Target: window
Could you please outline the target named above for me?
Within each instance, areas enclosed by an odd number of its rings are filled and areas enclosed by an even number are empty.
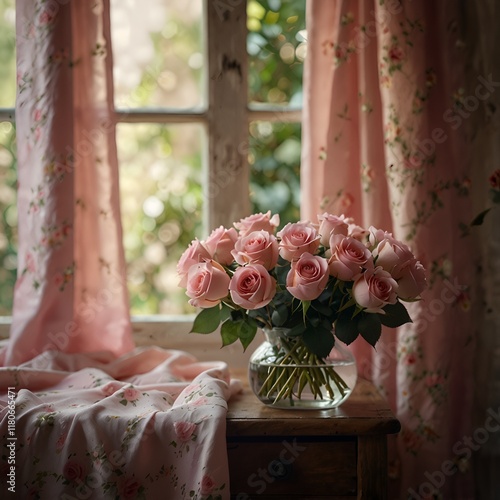
[[[0,221],[0,316],[9,315],[12,309],[12,298],[17,266],[17,221],[16,198],[16,184],[17,180],[16,169],[15,130],[13,122],[16,88],[15,47],[15,0],[0,0],[0,210],[2,215]]]
[[[132,315],[179,315],[192,312],[183,291],[177,287],[175,268],[179,256],[194,237],[204,237],[212,227],[229,224],[252,211],[279,211],[283,223],[298,218],[299,203],[300,121],[302,68],[306,50],[305,23],[305,0],[150,0],[146,3],[111,0],[111,9],[116,111],[118,119],[117,134],[124,236]],[[12,86],[11,93],[1,92],[0,157],[2,232],[0,239],[0,258],[4,275],[0,278],[0,315],[9,314],[15,274],[15,168],[13,112],[15,84],[14,41],[14,0],[0,0],[1,58],[9,63],[0,65],[0,90]]]

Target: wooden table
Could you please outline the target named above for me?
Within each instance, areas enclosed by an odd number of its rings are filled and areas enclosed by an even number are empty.
[[[259,499],[361,499],[374,500],[387,498],[387,434],[400,432],[400,424],[372,384],[364,380],[358,380],[355,390],[347,401],[339,408],[331,410],[283,410],[270,408],[259,402],[246,385],[244,393],[230,400],[227,421],[227,441],[232,499],[242,500]]]

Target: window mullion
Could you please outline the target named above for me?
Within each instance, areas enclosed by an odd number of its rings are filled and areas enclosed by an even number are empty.
[[[0,108],[0,121],[13,122],[15,121],[15,109],[13,108]]]
[[[203,123],[206,119],[206,114],[204,110],[184,110],[144,109],[134,109],[130,110],[116,109],[115,114],[118,122],[129,123]]]
[[[285,123],[301,123],[302,111],[299,109],[290,109],[268,108],[270,109],[262,108],[258,108],[250,107],[248,113],[248,122],[257,121],[282,122]]]
[[[250,206],[249,196],[248,137],[247,105],[248,101],[248,68],[246,42],[247,35],[246,20],[246,1],[222,2],[215,0],[207,0],[205,13],[206,17],[208,60],[208,165],[207,180],[205,184],[206,216],[206,225],[211,229],[220,225],[229,226],[233,222],[249,214]]]

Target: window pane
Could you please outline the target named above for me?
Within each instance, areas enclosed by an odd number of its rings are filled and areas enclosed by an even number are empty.
[[[12,301],[17,269],[17,223],[16,190],[17,176],[16,169],[15,130],[13,125],[9,122],[0,122],[0,208],[2,215],[0,222],[0,315],[10,315],[12,311]]]
[[[254,212],[265,212],[270,209],[274,213],[280,213],[281,227],[288,222],[296,222],[300,216],[300,192],[299,179],[301,144],[301,127],[299,123],[275,123],[260,121],[250,123],[250,144],[249,161],[251,169],[250,194]]]
[[[302,102],[302,83],[303,63],[306,53],[305,14],[305,0],[249,0],[247,10],[248,37],[247,42],[247,47],[249,55],[249,100],[254,103],[287,104],[296,107],[300,107]]]
[[[202,160],[205,140],[203,126],[196,124],[166,126],[146,124],[118,124],[117,137],[120,166],[120,183],[122,218],[124,229],[124,243],[128,268],[128,278],[132,314],[181,314],[195,311],[187,303],[185,291],[177,286],[176,264],[183,251],[195,237],[202,238]]]
[[[115,103],[117,108],[159,107],[170,108],[189,108],[203,105],[202,80],[203,76],[204,56],[202,45],[202,17],[203,3],[199,0],[157,0],[133,1],[111,0],[111,21],[114,67]]]
[[[13,108],[15,104],[16,86],[15,47],[15,0],[0,0],[0,108]]]

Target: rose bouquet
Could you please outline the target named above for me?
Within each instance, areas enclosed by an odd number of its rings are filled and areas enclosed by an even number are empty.
[[[280,329],[282,334],[260,389],[264,396],[276,399],[299,397],[306,386],[316,399],[323,397],[322,391],[333,392],[330,382],[324,383],[327,378],[341,392],[346,390],[343,380],[325,361],[335,344],[335,337],[348,345],[360,335],[374,347],[380,336],[382,326],[395,327],[411,321],[403,302],[417,300],[425,287],[425,271],[408,246],[397,240],[389,233],[372,227],[365,229],[355,224],[352,219],[325,213],[319,216],[316,224],[306,221],[286,224],[278,233],[279,216],[268,214],[255,214],[236,222],[232,228],[218,227],[205,241],[194,240],[180,258],[177,268],[181,286],[185,288],[191,305],[202,309],[195,319],[192,332],[208,334],[220,327],[223,347],[239,340],[245,349],[253,340],[259,327],[265,330]],[[301,370],[289,368],[299,362],[308,365],[309,369]]]

